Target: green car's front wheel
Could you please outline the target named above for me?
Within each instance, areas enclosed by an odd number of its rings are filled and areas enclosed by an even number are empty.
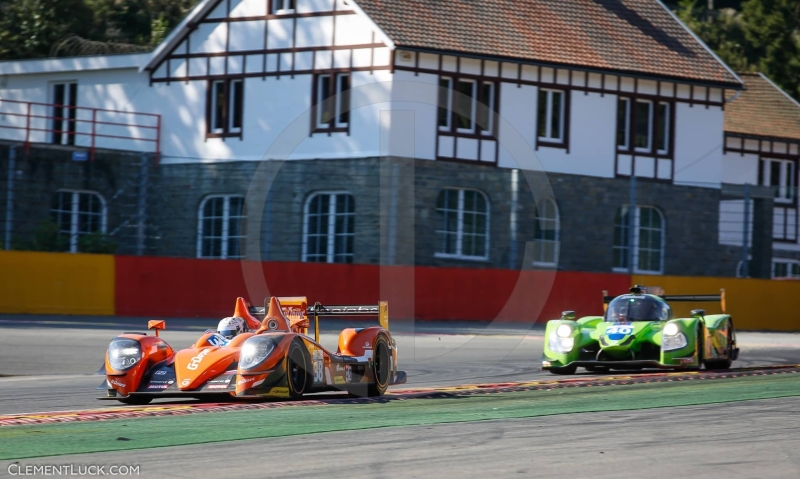
[[[553,367],[549,368],[550,374],[561,375],[570,375],[575,373],[577,369],[577,365],[569,365],[571,366],[559,367]]]

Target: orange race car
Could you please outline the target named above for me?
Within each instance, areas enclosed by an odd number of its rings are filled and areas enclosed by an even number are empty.
[[[345,306],[323,306],[317,303],[309,308],[306,297],[271,298],[265,300],[265,308],[248,308],[243,298],[238,298],[233,317],[225,318],[220,324],[221,331],[207,330],[191,348],[176,351],[158,336],[158,331],[165,328],[164,320],[150,321],[147,328],[155,330],[155,336],[142,333],[123,333],[112,340],[106,353],[105,368],[107,397],[97,398],[116,400],[126,404],[146,404],[155,398],[201,398],[218,399],[271,397],[282,398],[299,398],[305,394],[326,391],[346,391],[354,395],[379,396],[384,394],[389,385],[406,383],[406,373],[397,369],[397,347],[388,330],[388,303],[382,302],[377,305]],[[344,329],[340,334],[336,354],[327,350],[319,344],[319,318],[328,316],[378,316],[380,326]],[[314,338],[308,337],[309,317],[313,318]]]

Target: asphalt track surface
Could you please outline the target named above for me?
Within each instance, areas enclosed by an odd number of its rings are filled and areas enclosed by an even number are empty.
[[[397,477],[544,477],[673,479],[677,477],[746,478],[800,478],[800,413],[800,397],[705,405],[641,410],[570,414],[521,419],[388,428],[150,449],[76,455],[19,461],[19,465],[52,464],[140,465],[141,477],[193,478],[198,477],[327,477],[343,475],[356,478]],[[5,474],[8,463],[2,463],[1,475]]]
[[[103,377],[93,374],[101,367],[108,342],[117,334],[126,331],[142,331],[147,318],[20,316],[0,316],[0,377],[0,410],[0,414],[12,414],[97,408],[120,406],[117,402],[96,400],[106,392],[95,390],[103,381]],[[543,329],[538,325],[465,323],[451,322],[395,322],[389,325],[398,343],[399,367],[408,373],[408,383],[401,388],[427,387],[549,379],[556,378],[539,367],[543,344]],[[740,359],[734,364],[740,367],[800,363],[800,334],[762,333],[740,333],[738,339],[741,350]],[[188,347],[208,328],[215,328],[216,322],[211,319],[167,319],[167,329],[160,334],[174,348]],[[321,341],[324,346],[335,351],[338,331],[350,324],[339,321],[328,321],[323,324]]]
[[[569,414],[544,417],[436,425],[387,428],[128,451],[76,455],[19,461],[23,464],[140,464],[142,477],[309,477],[330,475],[332,471],[346,471],[350,477],[521,477],[636,477],[669,478],[701,475],[711,477],[800,477],[800,397],[721,404],[628,411]],[[146,319],[5,316],[0,318],[0,377],[0,414],[120,407],[118,403],[95,400],[105,392],[95,390],[104,378],[93,374],[100,367],[107,343],[120,331],[141,331]],[[400,364],[410,378],[405,388],[548,379],[557,378],[539,368],[544,333],[540,327],[498,324],[394,322],[391,327],[398,342]],[[739,334],[740,367],[800,363],[800,334],[754,333]],[[190,345],[204,329],[214,327],[214,320],[169,320],[163,337],[176,348]],[[323,332],[322,345],[335,350],[336,333],[345,324],[328,321]],[[0,476],[9,474],[4,463]]]

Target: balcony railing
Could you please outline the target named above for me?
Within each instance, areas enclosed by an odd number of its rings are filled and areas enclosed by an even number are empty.
[[[107,149],[160,153],[161,116],[157,114],[34,102],[0,99],[0,139],[23,142],[27,153],[31,143],[40,143],[71,146],[88,149],[90,159],[94,159],[96,148]]]

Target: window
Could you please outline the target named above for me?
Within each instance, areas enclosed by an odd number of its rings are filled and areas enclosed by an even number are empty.
[[[796,165],[794,161],[790,160],[762,159],[762,185],[775,187],[775,203],[794,203],[796,194],[797,182],[797,178]]]
[[[775,259],[772,263],[772,278],[781,279],[785,279],[789,278],[794,279],[800,279],[800,262],[793,260],[787,260]]]
[[[229,259],[242,258],[244,254],[242,242],[245,237],[245,225],[246,215],[244,207],[244,200],[243,196],[225,195],[207,197],[201,202],[199,210],[198,241],[198,258],[208,258]]]
[[[437,219],[436,241],[437,247],[436,256],[470,259],[488,259],[489,225],[489,216],[488,201],[483,193],[475,190],[453,189],[443,189],[438,196],[436,213]]]
[[[618,148],[627,150],[629,146],[630,118],[629,111],[630,99],[626,98],[619,98],[617,109],[617,144]]]
[[[658,209],[652,207],[642,206],[636,208],[633,219],[634,233],[633,243],[634,253],[634,273],[654,273],[658,274],[663,273],[664,240],[665,229],[663,216]],[[628,206],[623,206],[617,210],[614,221],[613,269],[628,271],[630,258],[630,242],[629,229],[631,222]]]
[[[541,266],[556,266],[558,262],[560,226],[557,206],[554,200],[546,198],[539,202],[536,208],[536,215],[534,229],[534,265]]]
[[[637,100],[635,103],[635,113],[634,146],[636,150],[646,152],[651,151],[652,147],[652,102]]]
[[[439,86],[438,126],[440,131],[451,132],[454,120],[456,133],[475,133],[479,131],[484,135],[492,135],[494,130],[495,93],[494,82],[480,82],[475,79],[455,79],[448,77],[440,77]]]
[[[439,96],[438,119],[438,125],[440,130],[450,131],[451,125],[452,94],[452,79],[448,77],[441,77],[439,81]]]
[[[670,111],[669,104],[662,102],[658,102],[656,110],[656,125],[657,125],[655,137],[656,145],[655,145],[658,153],[665,154],[668,152],[669,131],[670,119]]]
[[[355,206],[353,196],[346,192],[322,192],[313,194],[306,202],[305,211],[303,247],[303,261],[314,262],[341,263],[352,263],[354,255],[354,228]]]
[[[471,133],[475,131],[474,124],[474,120],[476,111],[476,82],[471,80],[459,80],[457,84],[457,94],[455,98],[455,115],[457,131],[462,132]]]
[[[556,143],[563,143],[564,137],[565,91],[556,90],[540,89],[538,100],[538,136],[540,141]]]
[[[53,221],[58,225],[60,236],[68,238],[68,250],[73,253],[80,251],[81,242],[80,237],[87,234],[106,233],[106,208],[104,199],[100,194],[90,191],[78,191],[62,190],[55,193],[52,200],[51,213]]]
[[[315,120],[315,130],[330,131],[346,131],[349,125],[350,107],[350,77],[348,73],[333,75],[320,73],[317,77],[314,95],[316,107]]]
[[[482,133],[485,135],[491,134],[494,130],[494,114],[495,108],[494,87],[494,83],[488,82],[483,82],[481,86],[480,97],[480,103],[478,107],[477,126],[482,129]]]
[[[295,7],[295,0],[271,0],[270,13],[274,14],[285,13],[290,13],[294,11]]]
[[[210,92],[208,118],[210,125],[209,136],[241,136],[243,121],[243,109],[244,101],[243,80],[237,79],[235,80],[215,80],[210,83]]]
[[[54,105],[52,111],[52,132],[51,143],[63,145],[75,145],[75,135],[77,108],[77,83],[71,82],[69,83],[57,83],[53,84],[52,93],[52,102]]]
[[[669,147],[671,120],[670,115],[670,104],[665,102],[657,102],[654,110],[654,101],[619,97],[617,108],[617,128],[616,132],[618,149],[628,151],[633,147],[637,153],[647,153],[665,155],[669,153]],[[630,110],[633,103],[633,112]],[[633,145],[630,144],[633,137]]]

